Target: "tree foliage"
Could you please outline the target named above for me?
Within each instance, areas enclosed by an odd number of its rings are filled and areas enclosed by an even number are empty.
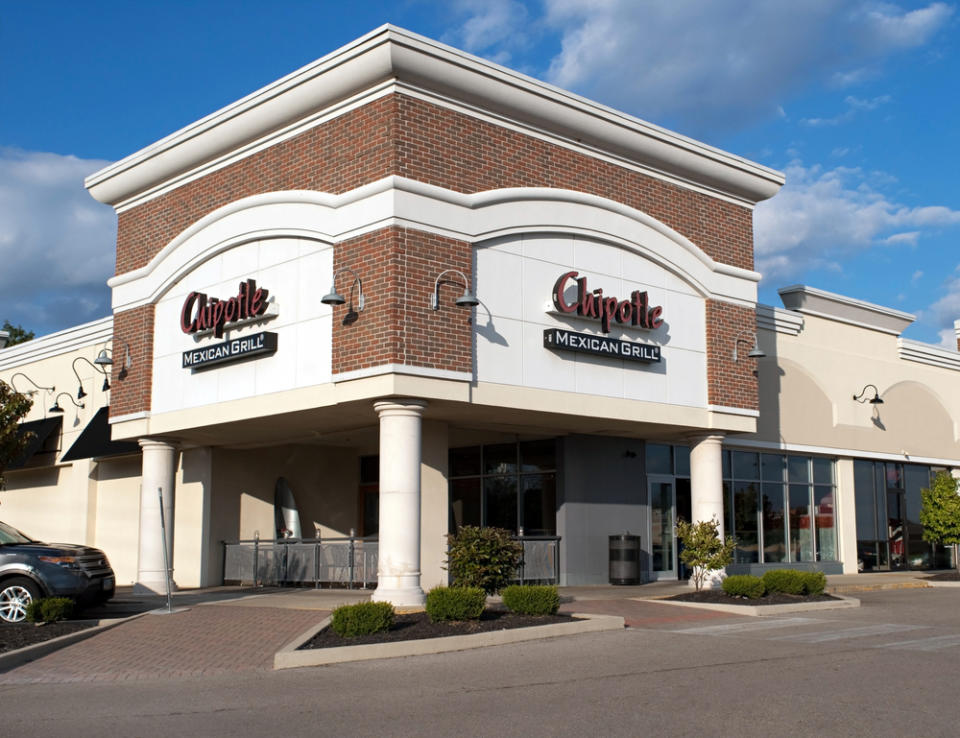
[[[923,528],[923,540],[933,543],[940,543],[954,546],[956,565],[960,572],[960,556],[957,556],[960,539],[960,482],[945,471],[940,471],[935,476],[929,488],[921,490],[922,507],[920,514],[920,521]]]
[[[732,562],[736,541],[731,535],[722,540],[719,533],[719,521],[715,518],[708,521],[699,521],[695,523],[689,523],[681,519],[676,524],[676,534],[684,547],[679,556],[682,562],[693,569],[692,577],[697,591],[701,590],[709,572],[722,569]]]
[[[0,330],[8,332],[9,335],[6,346],[11,346],[26,342],[34,338],[35,336],[34,332],[25,330],[19,325],[14,326],[9,320],[5,320],[2,326],[0,326]]]
[[[510,531],[492,527],[481,528],[472,526],[462,526],[456,533],[448,535],[449,544],[447,566],[455,587],[479,587],[489,594],[499,591],[514,577],[522,556],[522,544],[512,540]]]
[[[32,406],[33,402],[29,397],[16,391],[8,384],[0,380],[0,489],[4,488],[5,481],[3,474],[8,465],[22,454],[26,446],[32,439],[33,433],[19,433],[19,422],[29,411]]]

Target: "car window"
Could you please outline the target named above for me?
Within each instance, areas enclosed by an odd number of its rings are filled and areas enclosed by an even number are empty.
[[[4,523],[0,522],[0,544],[29,543],[33,539],[31,539],[14,528]]]

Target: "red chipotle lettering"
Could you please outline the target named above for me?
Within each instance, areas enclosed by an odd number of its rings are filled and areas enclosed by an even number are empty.
[[[610,332],[610,320],[636,327],[653,330],[659,328],[663,323],[661,306],[650,307],[647,292],[635,290],[631,294],[631,299],[621,301],[614,297],[604,297],[602,289],[588,291],[586,277],[578,277],[578,271],[569,271],[559,277],[553,288],[553,303],[557,310],[563,313],[575,313],[581,316],[600,319],[603,332]],[[577,300],[568,304],[563,296],[568,280],[577,280]]]
[[[184,333],[190,334],[212,329],[216,337],[221,338],[226,324],[263,315],[267,308],[268,290],[257,287],[255,280],[249,279],[240,283],[237,295],[226,300],[210,298],[205,293],[191,292],[184,302],[181,314],[181,328]]]

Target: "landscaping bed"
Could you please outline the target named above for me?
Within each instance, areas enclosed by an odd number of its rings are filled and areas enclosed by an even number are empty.
[[[664,599],[686,602],[692,602],[706,604],[740,605],[749,607],[769,605],[781,605],[820,602],[835,602],[840,599],[828,594],[812,595],[793,595],[780,592],[767,594],[755,599],[731,596],[719,589],[713,589],[680,594]]]
[[[393,627],[389,631],[349,637],[338,636],[331,628],[326,628],[301,646],[299,650],[386,643],[437,638],[571,622],[577,620],[568,615],[531,616],[496,610],[487,610],[476,620],[431,622],[426,612],[402,614],[396,616]]]
[[[922,578],[932,581],[940,581],[955,582],[960,581],[960,575],[955,571],[951,572],[944,572]]]
[[[38,625],[30,623],[4,624],[0,625],[0,653],[4,653],[19,649],[92,627],[98,622],[90,619],[89,621],[67,621]]]

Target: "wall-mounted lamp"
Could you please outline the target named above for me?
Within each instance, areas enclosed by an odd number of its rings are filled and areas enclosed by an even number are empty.
[[[106,373],[106,370],[101,368],[113,365],[112,353],[110,349],[104,348],[98,354],[92,363]],[[133,365],[129,343],[119,337],[115,336],[113,341],[118,341],[124,344],[125,354],[124,365],[118,375],[121,379],[125,377],[127,372]]]
[[[875,405],[884,403],[883,399],[879,397],[879,392],[876,386],[872,384],[867,384],[859,394],[852,395],[854,400],[860,403],[868,402]],[[869,388],[873,388],[874,394],[872,398],[867,399],[865,396]]]
[[[434,290],[431,296],[430,305],[433,310],[440,310],[440,298],[439,293],[441,281],[450,284],[460,284],[453,280],[443,280],[444,275],[450,273],[458,274],[463,281],[464,291],[463,295],[456,299],[455,304],[459,307],[473,307],[479,305],[479,301],[475,294],[470,290],[469,281],[462,271],[454,269],[448,269],[441,272],[436,278]]]
[[[767,355],[758,347],[758,337],[756,332],[750,331],[742,331],[735,336],[732,358],[734,362],[738,362],[738,344],[741,340],[741,336],[753,336],[753,346],[746,356],[749,358],[763,358]]]
[[[29,390],[25,393],[20,393],[29,396],[33,396],[37,390],[43,390],[49,392],[55,392],[55,386],[45,387],[39,385],[22,372],[16,372],[10,379],[9,384],[15,391],[19,392],[16,387],[14,381],[18,375],[22,377],[37,389]]]
[[[69,398],[75,407],[84,409],[85,405],[74,400],[70,394],[66,392],[61,392],[56,395],[54,405],[47,411],[51,413],[62,413],[64,412],[63,408],[59,406],[59,396],[65,396]]]
[[[100,372],[104,375],[104,381],[102,387],[102,391],[106,391],[110,389],[110,386],[106,370],[92,362],[84,357],[80,356],[75,358],[72,363],[72,369],[78,381],[78,386],[77,399],[81,399],[86,396],[86,392],[83,390],[82,381],[76,369],[76,361],[84,361],[96,370]]]
[[[320,299],[322,303],[333,306],[342,305],[346,302],[346,298],[336,290],[336,280],[338,276],[346,272],[350,274],[354,277],[350,290],[351,296],[351,305],[352,307],[353,287],[357,286],[357,311],[363,311],[365,303],[365,298],[362,291],[362,282],[357,274],[352,269],[344,268],[337,271],[334,275],[329,293]]]

